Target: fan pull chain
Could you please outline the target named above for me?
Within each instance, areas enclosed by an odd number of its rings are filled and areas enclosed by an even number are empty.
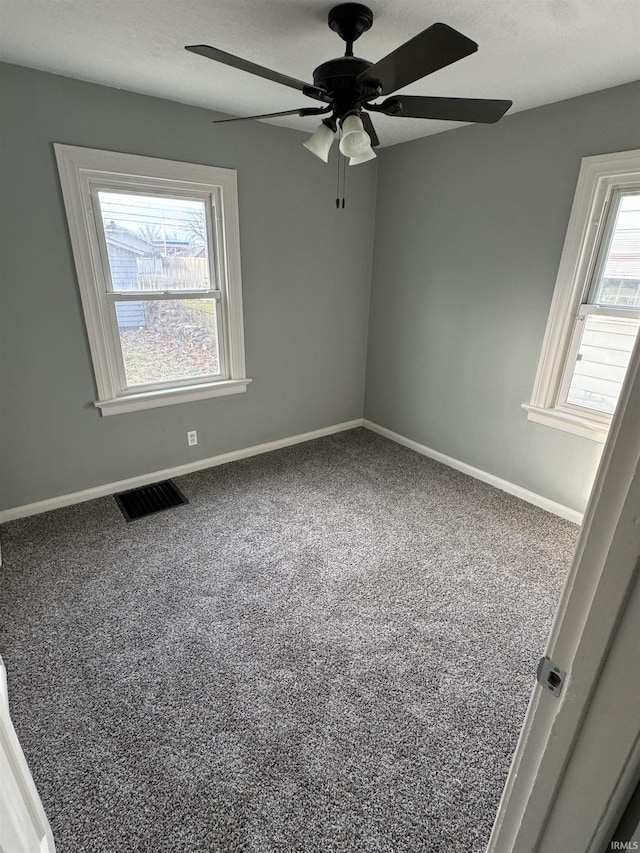
[[[337,172],[336,195],[336,209],[345,209],[346,166],[346,160],[338,150],[337,157]],[[340,128],[339,135],[340,140],[342,133]],[[341,191],[341,185],[342,187],[342,194]]]
[[[336,154],[337,158],[337,166],[336,193],[336,208],[340,210],[340,188],[341,166],[341,159],[339,149]],[[342,133],[340,128],[338,131],[338,142],[340,141]]]
[[[345,207],[346,186],[347,166],[347,157],[342,157],[343,165],[343,177],[342,200],[342,209],[346,208]]]
[[[340,205],[340,158],[341,160],[339,150],[336,155],[337,159],[336,185],[336,208],[339,209]],[[338,138],[340,138],[340,131],[338,134]]]

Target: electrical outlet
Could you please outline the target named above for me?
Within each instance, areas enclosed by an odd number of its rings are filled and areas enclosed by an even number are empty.
[[[187,436],[188,446],[194,446],[198,444],[197,430],[187,431]]]

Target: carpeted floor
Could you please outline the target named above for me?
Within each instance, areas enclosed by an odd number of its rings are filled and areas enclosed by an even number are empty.
[[[470,853],[484,850],[577,533],[576,526],[361,429],[179,478],[191,504],[127,525],[111,497],[6,524],[1,530],[4,562],[0,577],[0,650],[7,666],[12,717],[51,822],[59,853],[212,853],[216,851],[356,851]]]

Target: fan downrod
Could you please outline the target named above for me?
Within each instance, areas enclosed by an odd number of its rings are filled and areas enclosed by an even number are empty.
[[[331,9],[328,15],[328,23],[330,28],[340,36],[347,44],[347,55],[352,55],[352,45],[362,34],[371,28],[373,21],[373,12],[367,7],[358,3],[343,3]]]

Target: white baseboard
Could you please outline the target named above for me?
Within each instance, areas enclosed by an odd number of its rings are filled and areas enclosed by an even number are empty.
[[[0,511],[0,524],[6,522],[101,497],[145,485],[246,458],[362,426],[361,418],[300,434],[203,459],[166,469],[145,474],[71,493]]]
[[[577,524],[582,524],[583,514],[571,508],[489,473],[434,450],[363,418],[362,425],[366,428],[413,450],[432,459],[471,476],[543,509]]]
[[[190,463],[122,480],[0,511],[0,524],[9,521],[90,500],[156,482],[242,459],[362,426],[408,448],[489,484],[501,490],[577,524],[582,524],[583,514],[566,506],[496,476],[427,447],[366,419],[356,419],[297,435],[195,461]]]

